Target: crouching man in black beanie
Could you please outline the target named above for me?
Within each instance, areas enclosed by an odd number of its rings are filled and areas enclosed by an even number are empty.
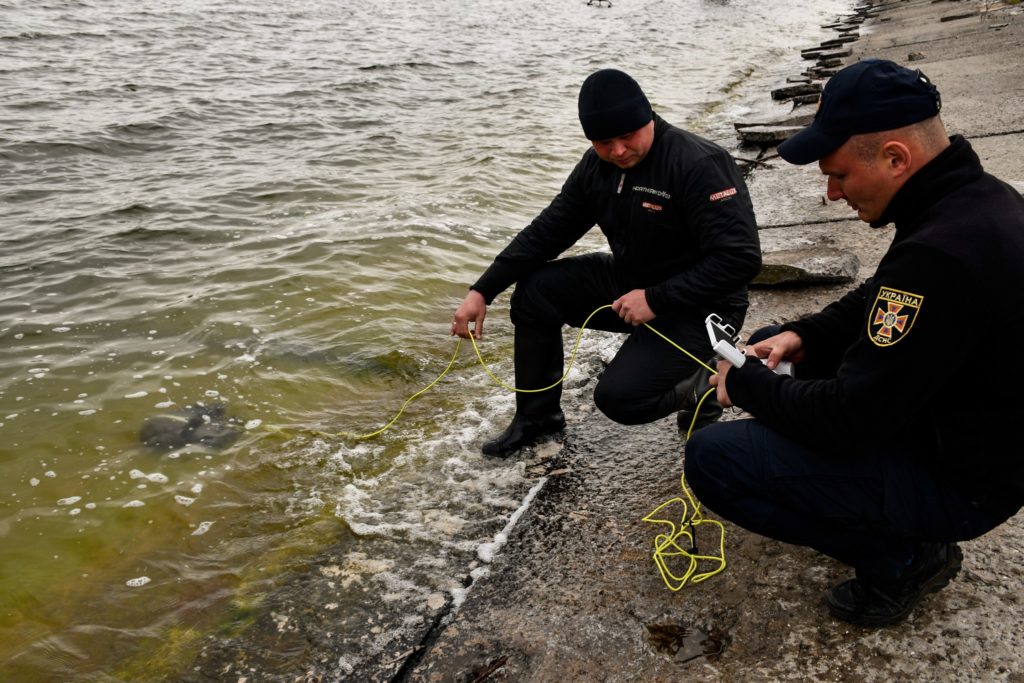
[[[713,357],[703,320],[713,311],[740,330],[748,307],[747,284],[760,271],[761,253],[752,206],[742,175],[727,150],[669,124],[655,114],[637,81],[621,71],[605,68],[590,75],[580,89],[578,106],[583,132],[592,143],[551,203],[499,253],[454,313],[451,335],[481,337],[488,303],[514,283],[510,317],[515,326],[514,350],[515,378],[517,389],[551,389],[516,393],[517,411],[508,429],[483,445],[485,455],[505,457],[565,428],[558,382],[563,373],[562,325],[578,327],[599,307],[612,304],[589,320],[588,327],[629,335],[596,385],[594,401],[607,417],[622,424],[645,424],[676,412],[681,429],[711,423],[721,415],[721,406],[709,398],[701,407],[701,416],[692,413],[708,372],[646,327],[647,323],[701,359]],[[597,224],[608,240],[610,252],[557,258]]]

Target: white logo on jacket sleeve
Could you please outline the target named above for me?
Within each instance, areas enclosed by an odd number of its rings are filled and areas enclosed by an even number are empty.
[[[709,196],[709,201],[717,201],[733,196],[737,194],[737,189],[734,187],[732,187],[727,189],[714,193]]]

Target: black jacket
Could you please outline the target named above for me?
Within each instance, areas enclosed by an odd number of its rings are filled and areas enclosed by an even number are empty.
[[[597,224],[608,239],[623,292],[644,287],[648,305],[657,314],[692,306],[746,310],[748,282],[757,274],[761,263],[761,252],[752,205],[742,175],[730,155],[720,146],[672,126],[656,115],[653,146],[640,164],[626,171],[599,159],[592,147],[586,152],[552,202],[497,256],[492,264],[471,288],[481,292],[488,303],[509,286],[549,260],[555,259]]]
[[[969,486],[983,505],[1003,513],[1013,512],[1024,503],[1024,451],[1021,446],[1024,409],[1024,355],[1014,349],[1024,336],[1024,199],[1013,188],[986,173],[967,140],[955,135],[949,147],[907,181],[873,227],[895,222],[896,234],[872,278],[817,314],[782,326],[801,335],[808,364],[833,369],[825,379],[805,381],[776,376],[758,362],[729,371],[726,385],[733,402],[775,430],[823,453],[852,456],[870,449],[884,449],[914,457],[942,475]]]

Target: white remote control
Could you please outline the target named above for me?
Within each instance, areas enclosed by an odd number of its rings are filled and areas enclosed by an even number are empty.
[[[732,326],[723,322],[719,315],[712,313],[705,320],[707,330],[712,347],[716,354],[736,367],[742,367],[749,357],[734,346],[740,338]],[[777,374],[793,376],[793,367],[791,361],[781,361],[773,371]],[[763,363],[767,363],[766,359],[759,359]]]

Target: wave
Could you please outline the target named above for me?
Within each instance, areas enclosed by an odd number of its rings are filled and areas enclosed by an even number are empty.
[[[84,155],[89,156],[124,157],[143,155],[173,149],[170,144],[118,138],[107,134],[93,134],[76,141],[54,141],[40,140],[10,143],[0,150],[0,157],[13,161],[32,162],[49,159],[67,159]]]
[[[439,65],[431,62],[405,61],[404,62],[371,64],[357,67],[358,71],[381,71],[404,70],[412,70],[429,69],[433,70],[443,68]]]
[[[105,34],[82,31],[75,31],[64,33],[55,33],[39,31],[25,31],[15,34],[0,35],[0,41],[45,41],[93,39],[107,39],[109,36]]]

